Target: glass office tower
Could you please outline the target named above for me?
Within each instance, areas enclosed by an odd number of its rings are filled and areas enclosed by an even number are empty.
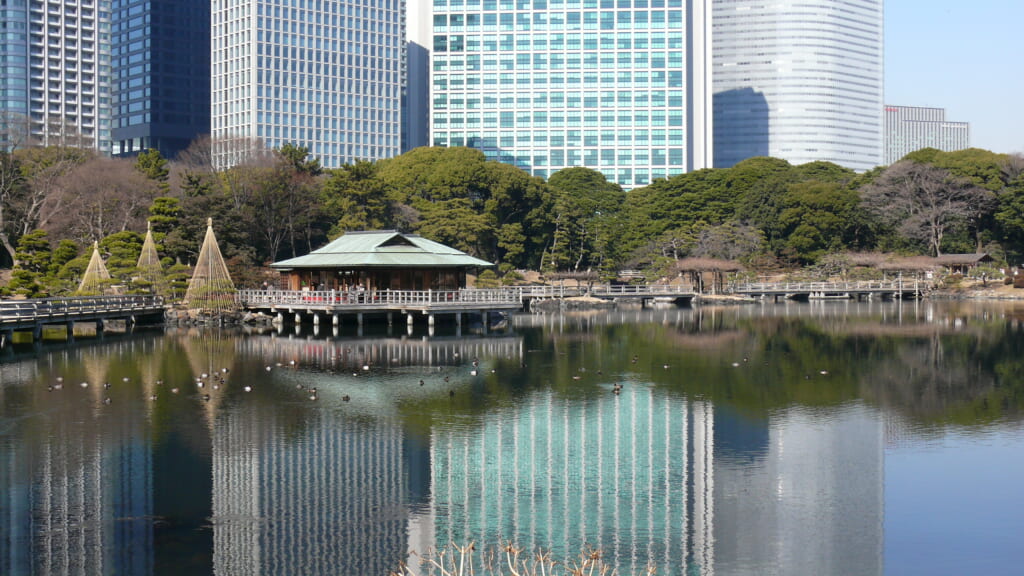
[[[172,158],[187,147],[198,136],[210,133],[210,0],[113,0],[111,15],[112,39],[112,65],[115,81],[113,87],[113,154],[118,155],[133,155],[150,148],[158,149],[164,157]]]
[[[702,78],[691,78],[689,60],[705,58],[705,0],[433,0],[431,55],[431,143],[438,146],[466,146],[481,149],[488,158],[514,164],[542,178],[564,167],[584,166],[602,171],[608,179],[629,188],[704,166],[705,153],[694,154],[694,148],[703,146],[706,122],[692,123],[690,109],[706,101]]]
[[[18,137],[7,131],[16,129],[16,117],[27,117],[29,108],[28,91],[29,66],[28,17],[28,9],[26,0],[1,0],[0,5],[0,59],[0,145],[7,147],[15,144],[10,140]]]
[[[0,110],[8,119],[14,116],[28,119],[33,143],[45,145],[63,144],[88,147],[109,153],[110,125],[109,0],[3,0],[0,4]],[[8,128],[19,121],[8,121]]]
[[[221,169],[241,161],[254,140],[273,149],[289,143],[305,147],[328,168],[363,159],[370,160],[391,157],[400,152],[402,86],[405,78],[405,0],[212,0],[212,129],[215,165]]]
[[[765,2],[761,0],[713,0],[713,17],[714,166],[727,167],[752,156],[770,156],[785,159],[794,164],[823,160],[857,170],[868,170],[883,163],[883,0],[822,0]]]

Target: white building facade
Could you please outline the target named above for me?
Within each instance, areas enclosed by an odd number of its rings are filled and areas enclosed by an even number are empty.
[[[943,108],[920,107],[885,105],[885,165],[891,165],[910,153],[923,148],[933,148],[944,151],[954,151],[970,148],[969,131],[969,124],[965,122],[952,122],[946,120],[946,112]]]
[[[714,165],[726,168],[753,156],[771,156],[799,164],[815,161],[829,161],[861,172],[879,166],[883,160],[883,0],[815,0],[811,1],[713,0]]]
[[[219,169],[234,165],[255,147],[279,148],[287,143],[307,148],[328,169],[359,160],[374,160],[398,155],[401,145],[401,104],[405,73],[405,0],[212,0],[212,67],[211,130],[214,142],[214,163]]]
[[[465,146],[481,149],[489,159],[510,163],[543,178],[565,167],[584,166],[601,171],[608,179],[628,188],[710,165],[710,83],[704,79],[709,69],[707,11],[710,0],[432,0],[430,39],[424,42],[430,52],[430,143],[437,146]]]

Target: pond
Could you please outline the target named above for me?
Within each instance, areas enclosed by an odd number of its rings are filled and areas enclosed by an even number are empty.
[[[385,326],[244,331],[172,329],[7,349],[0,353],[0,574],[321,574],[386,575],[408,563],[417,574],[441,573],[418,564],[429,551],[473,544],[474,572],[483,575],[488,557],[510,545],[529,563],[539,551],[568,564],[592,554],[621,575],[658,574],[1016,574],[1024,537],[1020,488],[1024,483],[1024,337],[1024,305],[927,302],[810,302],[722,307],[631,309],[574,314],[518,315],[489,333],[443,325],[394,334]]]

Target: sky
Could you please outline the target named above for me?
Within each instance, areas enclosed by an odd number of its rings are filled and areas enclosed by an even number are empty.
[[[1024,0],[885,0],[885,104],[946,108],[946,120],[970,123],[970,146],[1000,153],[1024,153]]]

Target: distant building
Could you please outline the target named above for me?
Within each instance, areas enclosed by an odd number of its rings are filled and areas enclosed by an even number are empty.
[[[950,122],[945,119],[945,109],[939,108],[886,105],[885,110],[885,164],[890,165],[898,161],[909,153],[925,148],[933,148],[944,151],[953,151],[969,148],[969,124],[965,122]]]
[[[112,154],[130,156],[150,148],[158,150],[165,158],[173,158],[196,138],[210,133],[210,14],[211,4],[209,0],[113,0],[111,9],[112,83]]]
[[[728,167],[753,156],[771,156],[799,164],[815,161],[829,161],[854,170],[868,170],[883,163],[883,3],[879,0],[810,0],[803,2],[766,2],[762,0],[713,0],[712,31],[712,73],[714,93],[714,166]]]
[[[258,0],[212,0],[212,134],[214,141],[214,166],[224,169],[241,161],[251,148],[247,142],[259,141],[265,147],[280,148],[285,142],[307,148],[327,169],[362,160],[374,160],[396,156],[401,150],[401,103],[405,74],[405,0],[353,0],[270,2]]]

